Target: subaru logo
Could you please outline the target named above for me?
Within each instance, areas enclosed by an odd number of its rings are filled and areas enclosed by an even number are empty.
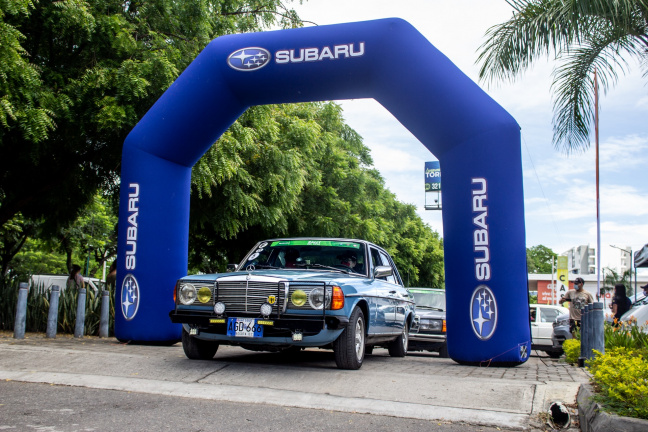
[[[127,321],[132,320],[135,316],[138,310],[140,302],[140,296],[139,287],[136,279],[132,274],[128,274],[123,281],[121,295],[121,309],[123,315]]]
[[[234,51],[228,58],[228,65],[236,70],[243,71],[250,71],[260,69],[269,63],[271,56],[269,52],[262,48],[254,47],[250,47]]]
[[[493,335],[496,328],[498,311],[496,301],[492,291],[485,285],[479,285],[475,290],[472,296],[470,306],[470,311],[473,331],[480,340],[487,340]]]

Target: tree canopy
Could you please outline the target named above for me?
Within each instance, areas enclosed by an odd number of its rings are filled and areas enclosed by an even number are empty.
[[[553,270],[553,266],[557,258],[557,254],[549,248],[543,245],[538,245],[528,248],[527,249],[527,268],[529,273],[551,274]]]
[[[590,143],[589,135],[594,109],[594,81],[593,74],[595,69],[604,91],[618,80],[618,72],[627,70],[629,57],[638,60],[645,69],[648,64],[648,0],[506,0],[513,7],[513,15],[508,21],[490,28],[487,33],[487,41],[481,46],[478,60],[481,64],[480,78],[487,81],[513,79],[522,73],[537,59],[552,54],[563,62],[554,69],[554,80],[552,86],[554,102],[553,137],[555,146],[566,152],[588,149]]]
[[[438,234],[422,222],[414,206],[401,203],[385,188],[383,179],[372,166],[370,154],[361,137],[344,123],[340,106],[334,103],[305,103],[253,107],[242,116],[205,155],[193,169],[192,184],[190,243],[190,266],[201,271],[222,270],[228,262],[238,262],[254,243],[260,239],[284,236],[307,236],[361,238],[375,242],[390,251],[404,279],[411,284],[441,287],[444,281],[442,244]]]
[[[99,189],[110,190],[118,186],[122,143],[129,131],[210,40],[225,34],[260,30],[270,25],[297,26],[300,22],[295,12],[286,8],[280,0],[150,0],[144,1],[84,0],[39,1],[35,0],[0,0],[0,153],[0,227],[20,211],[28,221],[45,217],[46,227],[51,231],[74,219]]]

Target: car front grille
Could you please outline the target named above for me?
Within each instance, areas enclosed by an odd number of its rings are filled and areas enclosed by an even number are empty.
[[[267,302],[273,306],[273,314],[280,315],[285,312],[286,306],[286,282],[243,280],[209,282],[204,281],[188,280],[184,282],[193,285],[198,293],[199,300],[201,296],[201,290],[209,289],[211,295],[207,301],[200,301],[196,300],[192,305],[199,306],[213,306],[217,302],[223,302],[226,306],[225,310],[226,314],[239,313],[259,314],[261,305]]]
[[[217,282],[216,300],[225,303],[227,313],[235,312],[258,313],[262,304],[267,302],[273,305],[273,313],[279,310],[282,314],[285,310],[285,294],[284,283],[251,281],[237,281]],[[274,302],[270,301],[272,296],[274,296]]]

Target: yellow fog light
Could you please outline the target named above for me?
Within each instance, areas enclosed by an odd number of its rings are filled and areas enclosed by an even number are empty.
[[[206,287],[203,287],[198,290],[197,299],[198,299],[200,303],[206,303],[210,301],[211,299],[212,294],[210,289]]]
[[[292,295],[291,297],[291,301],[295,306],[299,307],[303,306],[306,302],[307,301],[307,297],[306,293],[302,290],[295,290]]]

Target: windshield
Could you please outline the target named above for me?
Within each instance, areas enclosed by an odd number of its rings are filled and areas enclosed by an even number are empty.
[[[410,292],[414,297],[415,303],[417,307],[426,307],[443,310],[447,310],[446,309],[445,293],[439,291],[417,290],[410,290]]]
[[[328,268],[332,270],[338,270],[351,273],[365,274],[366,262],[364,249],[361,243],[346,241],[320,240],[283,240],[279,241],[260,242],[242,264],[242,270],[253,264],[256,268],[275,268],[306,269]]]

